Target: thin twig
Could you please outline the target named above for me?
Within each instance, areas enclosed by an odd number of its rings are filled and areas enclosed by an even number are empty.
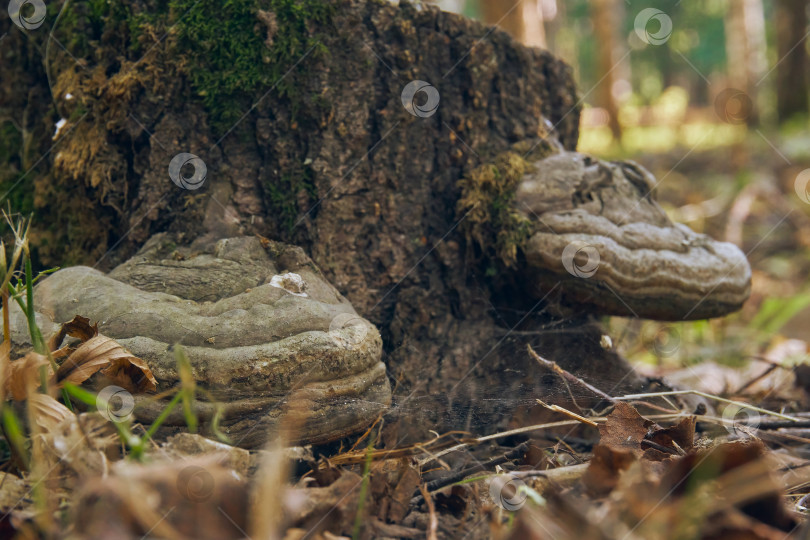
[[[536,353],[529,344],[527,348],[530,355],[543,366],[559,375],[565,380],[587,389],[599,397],[612,403],[615,403],[615,399],[604,392],[598,389],[581,379],[573,375],[567,371],[561,368],[554,362],[541,357]]]
[[[438,522],[435,509],[435,505],[427,489],[426,485],[422,483],[419,488],[427,506],[429,515],[429,524],[427,532],[427,540],[437,540],[437,532]]]
[[[550,410],[556,412],[558,412],[576,420],[592,427],[598,427],[597,423],[591,420],[573,412],[560,406],[551,404],[547,404],[539,399],[536,399],[537,403]]]
[[[773,364],[770,364],[765,371],[758,375],[744,384],[731,395],[739,395],[745,390],[768,375],[775,370],[781,366]]]
[[[642,394],[632,394],[613,398],[618,401],[634,400],[652,397],[660,397],[676,395],[696,395],[707,399],[711,399],[743,408],[752,410],[764,414],[796,422],[799,422],[798,418],[768,410],[745,403],[727,399],[718,396],[695,390],[677,390]]]
[[[491,459],[486,462],[477,464],[429,482],[425,486],[428,491],[432,492],[462,480],[468,476],[475,473],[489,470],[496,466],[518,458],[528,450],[528,443],[524,442],[508,452],[500,456]]]

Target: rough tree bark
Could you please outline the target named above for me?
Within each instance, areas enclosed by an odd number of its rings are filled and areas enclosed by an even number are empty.
[[[528,299],[520,281],[489,261],[481,264],[463,238],[456,208],[459,178],[512,145],[545,136],[544,119],[553,124],[564,148],[576,148],[580,106],[570,67],[546,51],[523,47],[503,32],[434,8],[352,0],[337,1],[320,20],[297,20],[287,1],[248,2],[248,23],[230,27],[228,9],[209,2],[189,2],[189,12],[154,16],[156,6],[125,0],[101,17],[75,6],[28,35],[0,18],[2,45],[0,113],[36,135],[2,166],[18,173],[5,186],[34,199],[43,264],[78,262],[108,268],[128,257],[154,233],[167,231],[183,243],[254,233],[302,246],[356,310],[380,328],[385,348],[384,359],[404,406],[433,419],[446,413],[456,427],[469,424],[479,411],[509,413],[517,404],[555,388],[558,382],[527,360],[526,343],[575,370],[590,371],[609,392],[627,373],[615,368],[618,357],[600,347],[600,334],[586,316],[559,322],[545,303]],[[259,50],[258,79],[269,69],[279,76],[258,87],[210,99],[221,84],[207,58],[230,54],[230,43],[248,43],[247,55]],[[206,183],[197,192],[177,188],[166,172],[172,158],[183,151],[198,155],[208,167]],[[425,80],[437,89],[441,99],[435,114],[418,118],[403,108],[401,91],[412,80]],[[203,23],[224,20],[208,37]],[[226,123],[221,109],[226,105],[238,108]],[[55,140],[50,140],[60,116],[66,120]],[[64,48],[46,44],[49,30]],[[29,172],[21,164],[38,162]]]

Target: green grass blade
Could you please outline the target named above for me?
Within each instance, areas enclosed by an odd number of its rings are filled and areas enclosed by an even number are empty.
[[[370,470],[372,459],[375,438],[370,435],[367,447],[366,456],[364,465],[363,476],[359,495],[357,512],[355,517],[352,540],[358,540],[360,536],[366,498],[370,481]]]
[[[183,413],[188,427],[191,433],[196,433],[198,426],[198,420],[194,411],[194,405],[196,397],[196,386],[189,360],[182,346],[179,343],[175,345],[175,356],[181,385],[180,394],[182,398]]]
[[[155,433],[173,410],[182,397],[182,392],[177,392],[167,406],[163,409],[159,415],[146,431],[149,438],[152,438]]]
[[[24,434],[20,423],[10,406],[6,403],[2,408],[3,431],[7,440],[17,454],[23,462],[26,469],[30,471],[30,458],[26,449],[25,444],[26,438]]]

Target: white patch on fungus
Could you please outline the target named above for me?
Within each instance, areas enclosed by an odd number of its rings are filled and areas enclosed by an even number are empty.
[[[302,277],[298,274],[289,272],[279,275],[273,276],[270,282],[271,286],[283,289],[293,295],[301,297],[307,297],[307,293],[305,291],[307,286]]]
[[[58,136],[61,130],[66,124],[67,123],[66,119],[62,118],[56,123],[56,128],[53,136],[52,139],[55,140]]]

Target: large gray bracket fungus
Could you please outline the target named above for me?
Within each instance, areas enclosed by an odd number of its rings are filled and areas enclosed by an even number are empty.
[[[751,271],[745,256],[735,245],[717,241],[671,221],[653,198],[655,179],[647,170],[632,162],[604,162],[575,152],[562,152],[535,163],[532,172],[526,174],[517,189],[515,202],[519,211],[534,224],[533,231],[523,249],[539,294],[558,284],[566,302],[596,306],[597,313],[665,320],[700,319],[721,316],[740,308],[750,294]]]
[[[159,383],[159,392],[179,383],[173,344],[183,344],[199,389],[196,410],[204,421],[215,413],[215,401],[225,407],[220,427],[238,446],[253,447],[262,444],[276,428],[289,426],[288,440],[304,443],[320,443],[338,439],[367,426],[390,404],[390,388],[381,358],[382,344],[377,328],[357,314],[347,300],[328,282],[300,248],[273,242],[262,242],[253,236],[225,239],[199,249],[175,248],[164,233],[152,237],[138,254],[106,275],[89,267],[62,268],[35,287],[35,299],[39,324],[47,338],[62,324],[78,314],[98,322],[100,333],[111,337],[148,363]],[[146,395],[136,397],[135,418],[145,423],[152,422],[167,404]],[[14,341],[27,343],[23,313],[16,311],[13,319]],[[178,410],[167,420],[167,432],[186,425]],[[283,413],[287,420],[278,422]]]

